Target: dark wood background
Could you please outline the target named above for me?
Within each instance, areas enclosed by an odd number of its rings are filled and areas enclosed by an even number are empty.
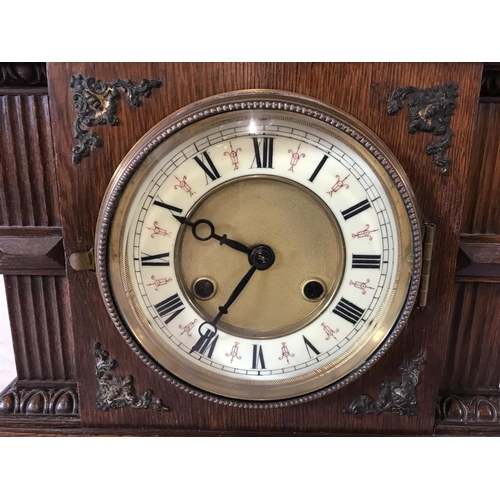
[[[42,69],[10,68],[0,86],[0,171],[3,182],[0,192],[0,248],[9,248],[10,259],[0,258],[0,270],[5,273],[18,376],[18,380],[0,396],[0,433],[177,433],[362,434],[498,433],[499,381],[498,345],[500,341],[497,284],[500,279],[499,161],[500,114],[497,67],[479,64],[285,63],[70,63],[49,64],[47,84]],[[88,251],[93,245],[97,216],[103,194],[119,162],[138,139],[162,118],[193,101],[218,93],[247,88],[281,89],[309,95],[341,108],[362,121],[378,134],[402,163],[416,194],[424,221],[435,223],[437,228],[428,306],[414,309],[406,328],[379,362],[351,385],[316,401],[284,409],[258,410],[232,408],[201,400],[177,389],[150,370],[129,348],[114,327],[102,303],[93,271],[74,271],[68,263],[70,254]],[[119,125],[93,127],[104,143],[75,166],[71,160],[71,149],[76,143],[71,130],[76,116],[69,84],[71,76],[79,74],[110,82],[120,78],[138,82],[144,78],[160,80],[163,84],[136,108],[127,105],[122,95],[118,108]],[[448,83],[458,83],[460,93],[451,125],[454,135],[448,154],[452,159],[450,176],[442,176],[424,151],[433,138],[429,133],[408,134],[408,105],[394,117],[387,114],[388,95],[397,87],[415,86],[421,89]],[[417,388],[420,412],[415,418],[384,413],[377,415],[349,415],[341,412],[362,393],[377,398],[381,382],[402,379],[397,368],[419,354],[426,358]],[[172,409],[168,412],[128,408],[101,412],[96,406],[97,383],[92,345],[97,340],[116,362],[116,375],[131,375],[138,395],[149,389]]]

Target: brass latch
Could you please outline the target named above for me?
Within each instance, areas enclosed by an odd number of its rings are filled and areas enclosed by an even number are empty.
[[[94,250],[93,248],[86,252],[74,253],[70,255],[69,262],[72,268],[77,271],[91,270],[95,270],[94,254]]]
[[[422,271],[419,291],[417,305],[423,307],[427,305],[428,292],[429,286],[433,251],[436,225],[432,223],[425,223],[423,245],[423,254]]]

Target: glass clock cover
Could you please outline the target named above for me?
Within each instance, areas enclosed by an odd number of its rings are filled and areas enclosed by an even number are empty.
[[[101,293],[116,326],[139,356],[166,379],[199,395],[230,404],[233,399],[260,406],[293,404],[329,393],[361,375],[384,353],[402,328],[415,301],[420,272],[420,223],[414,197],[400,165],[380,139],[349,115],[318,101],[294,94],[272,91],[244,91],[216,96],[194,104],[163,120],[141,139],[119,166],[103,201],[97,229],[97,264]]]

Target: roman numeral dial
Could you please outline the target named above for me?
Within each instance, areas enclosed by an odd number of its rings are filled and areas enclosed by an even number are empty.
[[[311,108],[312,99],[274,100],[274,91],[256,100],[250,92],[243,101],[238,90],[205,107],[204,100],[169,118],[170,128],[149,136],[152,143],[131,156],[134,160],[113,182],[122,181],[117,203],[112,183],[109,212],[113,220],[103,237],[111,242],[106,254],[109,263],[100,274],[107,272],[120,319],[147,355],[182,387],[206,393],[207,398],[225,398],[252,406],[303,400],[327,390],[356,370],[366,369],[366,354],[374,344],[377,349],[406,316],[402,317],[418,276],[410,276],[412,263],[423,252],[411,253],[422,235],[411,231],[411,217],[404,221],[411,207],[396,175],[388,174],[383,148],[372,151],[373,142],[341,114],[326,113],[327,105]]]

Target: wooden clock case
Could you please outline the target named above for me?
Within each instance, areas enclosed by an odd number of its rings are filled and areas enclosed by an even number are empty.
[[[56,63],[2,63],[0,78],[0,173],[0,269],[5,279],[18,378],[0,394],[0,435],[410,435],[499,433],[499,301],[500,190],[499,173],[500,105],[499,66],[473,63],[367,63]],[[102,302],[95,273],[85,262],[94,244],[95,228],[101,201],[115,169],[133,145],[158,121],[189,103],[220,93],[251,88],[277,89],[305,94],[340,108],[365,123],[389,146],[404,168],[417,197],[423,221],[436,227],[426,305],[415,307],[405,328],[385,355],[361,377],[336,392],[306,403],[263,410],[215,403],[189,393],[168,382],[139,359],[116,330]],[[444,108],[445,130],[438,131],[418,122],[419,115]],[[386,401],[386,395],[400,391],[412,400]],[[431,148],[440,140],[448,141],[440,158]],[[429,100],[438,93],[442,101],[418,104],[419,95]],[[390,114],[390,98],[400,102]]]

